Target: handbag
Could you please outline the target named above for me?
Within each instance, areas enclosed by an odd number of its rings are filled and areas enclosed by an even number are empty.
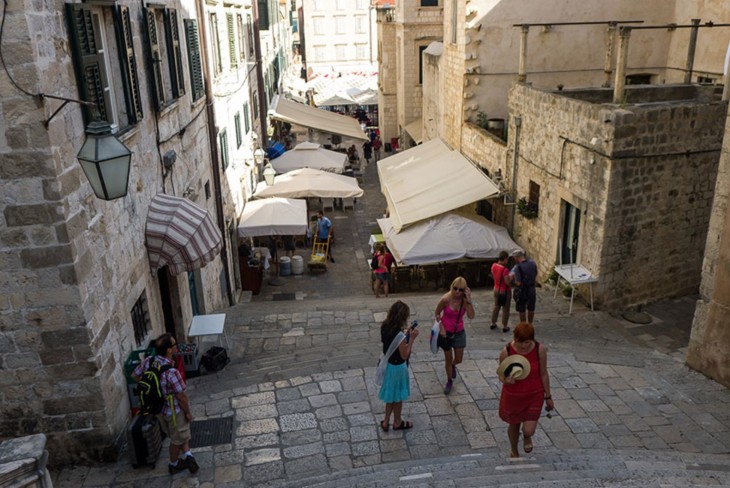
[[[438,320],[435,320],[431,330],[430,341],[430,348],[432,353],[435,354],[438,352],[438,339],[440,336],[440,324]]]
[[[497,298],[497,305],[500,307],[507,305],[508,297],[508,296],[507,292],[499,292]]]
[[[381,355],[375,371],[375,377],[374,382],[377,386],[381,386],[383,382],[388,362],[391,356],[400,345],[400,344],[406,337],[403,332],[399,332],[392,341],[386,353]]]

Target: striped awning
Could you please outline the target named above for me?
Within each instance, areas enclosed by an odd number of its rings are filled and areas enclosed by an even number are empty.
[[[147,217],[145,234],[149,260],[152,273],[168,264],[172,275],[201,268],[215,258],[220,252],[222,245],[222,236],[208,212],[187,199],[170,195],[158,194],[152,199]]]

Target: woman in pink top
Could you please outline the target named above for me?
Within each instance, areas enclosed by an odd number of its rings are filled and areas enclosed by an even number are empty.
[[[465,315],[472,319],[475,315],[471,297],[471,292],[464,277],[458,277],[452,282],[449,292],[442,296],[435,311],[436,320],[440,322],[440,334],[438,338],[438,347],[442,348],[444,352],[447,382],[444,388],[444,392],[447,396],[451,391],[453,384],[452,380],[456,378],[457,374],[456,366],[462,362],[464,349],[466,345],[466,336],[463,319]]]
[[[378,258],[378,263],[379,267],[373,271],[374,277],[373,288],[376,298],[380,298],[380,285],[382,284],[384,289],[385,297],[388,298],[390,273],[391,267],[396,264],[395,259],[392,254],[382,242],[377,248],[376,255]]]

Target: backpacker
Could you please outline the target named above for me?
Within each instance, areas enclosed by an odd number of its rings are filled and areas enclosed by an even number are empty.
[[[138,384],[138,388],[141,412],[155,415],[161,413],[166,400],[165,396],[162,391],[161,382],[162,374],[173,366],[167,365],[162,366],[158,361],[154,360],[150,364],[147,370],[143,373],[142,378]]]
[[[372,258],[370,264],[371,269],[373,270],[377,270],[379,267],[379,257],[376,253]]]

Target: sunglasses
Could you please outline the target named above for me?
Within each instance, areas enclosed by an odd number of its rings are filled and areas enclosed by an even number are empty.
[[[466,289],[462,288],[453,287],[453,290],[456,291],[460,292],[464,292],[465,290]]]

